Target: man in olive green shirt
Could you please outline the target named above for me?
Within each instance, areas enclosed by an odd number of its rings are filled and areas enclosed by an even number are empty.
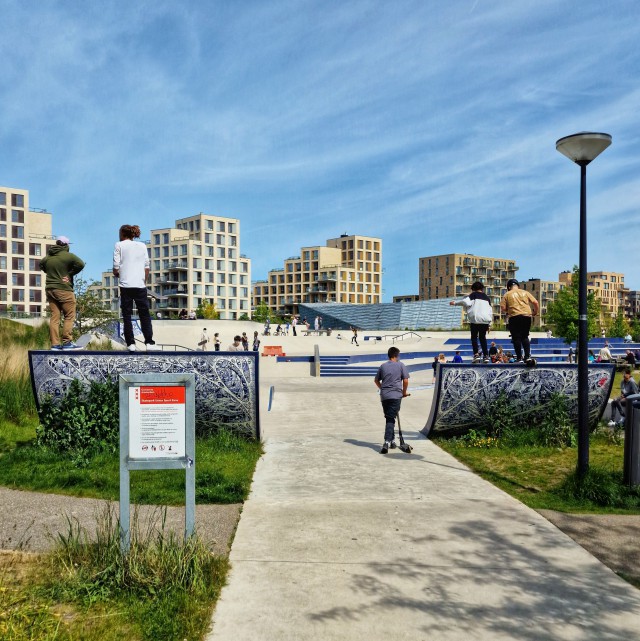
[[[65,236],[59,236],[55,245],[49,248],[47,255],[40,262],[40,269],[46,273],[46,283],[45,287],[46,295],[50,308],[50,337],[52,350],[78,349],[72,340],[72,331],[76,313],[76,301],[73,289],[73,276],[78,273],[84,268],[85,264],[79,257],[69,251],[70,240]],[[60,340],[60,327],[61,315],[64,319],[62,337],[62,344]]]

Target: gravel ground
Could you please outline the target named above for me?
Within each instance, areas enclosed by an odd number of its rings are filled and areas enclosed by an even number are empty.
[[[2,517],[0,521],[0,549],[39,552],[50,550],[54,546],[58,534],[68,533],[69,521],[76,522],[92,536],[95,532],[96,525],[109,505],[118,515],[118,503],[101,500],[14,490],[0,487],[0,506]],[[241,503],[224,505],[196,505],[196,530],[215,554],[227,555],[242,507]],[[184,507],[167,507],[166,526],[180,534],[184,532]],[[144,531],[150,526],[157,525],[160,519],[160,509],[153,506],[140,506],[138,520]]]
[[[618,573],[623,573],[640,581],[640,548],[638,544],[640,537],[640,515],[567,514],[550,510],[538,510],[541,514],[608,567]]]

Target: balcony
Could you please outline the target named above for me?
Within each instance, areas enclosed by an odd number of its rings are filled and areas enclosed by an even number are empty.
[[[165,261],[163,264],[163,270],[187,270],[189,269],[187,261]]]
[[[166,297],[169,296],[187,296],[188,294],[187,290],[185,289],[171,288],[173,289],[163,290],[162,295]]]
[[[158,284],[175,284],[179,283],[179,280],[175,277],[170,276],[166,276],[166,277],[159,278],[156,282]]]

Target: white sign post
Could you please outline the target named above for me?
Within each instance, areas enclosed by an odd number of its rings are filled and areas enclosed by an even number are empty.
[[[141,374],[121,375],[119,380],[120,420],[120,524],[121,548],[126,554],[130,547],[130,470],[169,469],[185,469],[185,538],[193,534],[195,527],[195,374],[160,374]]]

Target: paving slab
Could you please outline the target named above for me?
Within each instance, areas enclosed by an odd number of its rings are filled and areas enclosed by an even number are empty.
[[[426,415],[427,395],[404,400],[401,416],[415,453],[408,455],[395,451],[385,456],[378,453],[384,420],[372,381],[282,378],[278,383],[272,411],[262,417],[267,436],[265,455],[258,464],[250,497],[245,504],[231,552],[232,570],[213,617],[209,641],[346,639],[371,641],[395,639],[464,640],[587,640],[640,639],[640,593],[540,515],[482,479],[417,433]]]

